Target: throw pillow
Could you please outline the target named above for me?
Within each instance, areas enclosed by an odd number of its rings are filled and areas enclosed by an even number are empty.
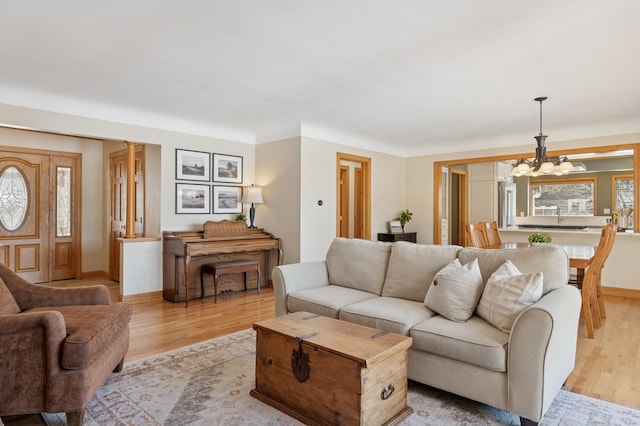
[[[0,277],[0,315],[12,314],[16,314],[21,312],[20,308],[9,289],[7,287],[4,281]]]
[[[536,302],[542,297],[543,287],[543,276],[542,272],[526,275],[522,275],[512,262],[507,260],[490,276],[478,305],[478,315],[502,331],[509,333],[517,317],[522,310]]]
[[[432,283],[427,292],[424,302],[427,307],[450,320],[463,323],[473,315],[483,290],[483,283],[477,259],[464,265],[460,264],[459,260],[455,259],[436,274]]]

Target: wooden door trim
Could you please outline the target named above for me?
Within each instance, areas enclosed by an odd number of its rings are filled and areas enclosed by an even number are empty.
[[[340,164],[340,175],[339,177],[340,181],[339,192],[340,190],[339,198],[340,214],[338,220],[340,221],[339,232],[338,236],[349,238],[349,210],[350,188],[349,167],[344,165]],[[346,201],[346,207],[344,206]]]
[[[464,232],[466,221],[467,223],[468,209],[468,190],[467,175],[466,171],[455,169],[450,169],[451,175],[455,174],[459,176],[458,185],[458,199],[459,203],[458,214],[458,245],[466,246],[466,236]],[[449,202],[452,202],[453,190],[452,185],[449,185]],[[451,230],[449,227],[449,241],[451,245]]]
[[[367,240],[371,238],[371,158],[345,153],[337,152],[336,155],[336,236],[340,235],[340,222],[339,218],[340,210],[340,171],[341,161],[347,161],[360,163],[363,175],[362,201],[363,209],[363,233],[362,238]]]

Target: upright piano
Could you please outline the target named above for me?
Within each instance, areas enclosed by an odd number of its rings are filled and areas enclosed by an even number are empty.
[[[187,301],[186,294],[191,299],[213,295],[213,285],[205,287],[203,296],[200,278],[200,269],[204,264],[237,260],[255,260],[259,262],[261,270],[261,282],[255,282],[257,277],[252,278],[256,286],[266,286],[271,275],[271,268],[281,262],[282,253],[280,239],[261,229],[249,229],[244,222],[224,220],[216,222],[209,221],[204,224],[202,231],[182,232],[164,231],[163,236],[163,297],[171,302]],[[220,286],[223,291],[232,291],[244,289],[243,275],[231,276],[231,281]],[[248,287],[252,287],[250,279]]]

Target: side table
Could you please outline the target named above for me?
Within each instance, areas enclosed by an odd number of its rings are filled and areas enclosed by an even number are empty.
[[[401,241],[405,241],[413,243],[417,243],[417,232],[409,232],[407,233],[378,233],[378,241],[391,242]]]

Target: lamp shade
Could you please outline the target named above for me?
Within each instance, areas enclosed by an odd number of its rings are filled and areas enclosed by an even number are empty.
[[[242,203],[249,203],[258,204],[263,203],[262,192],[262,187],[250,186],[252,187],[245,187],[243,192]]]

